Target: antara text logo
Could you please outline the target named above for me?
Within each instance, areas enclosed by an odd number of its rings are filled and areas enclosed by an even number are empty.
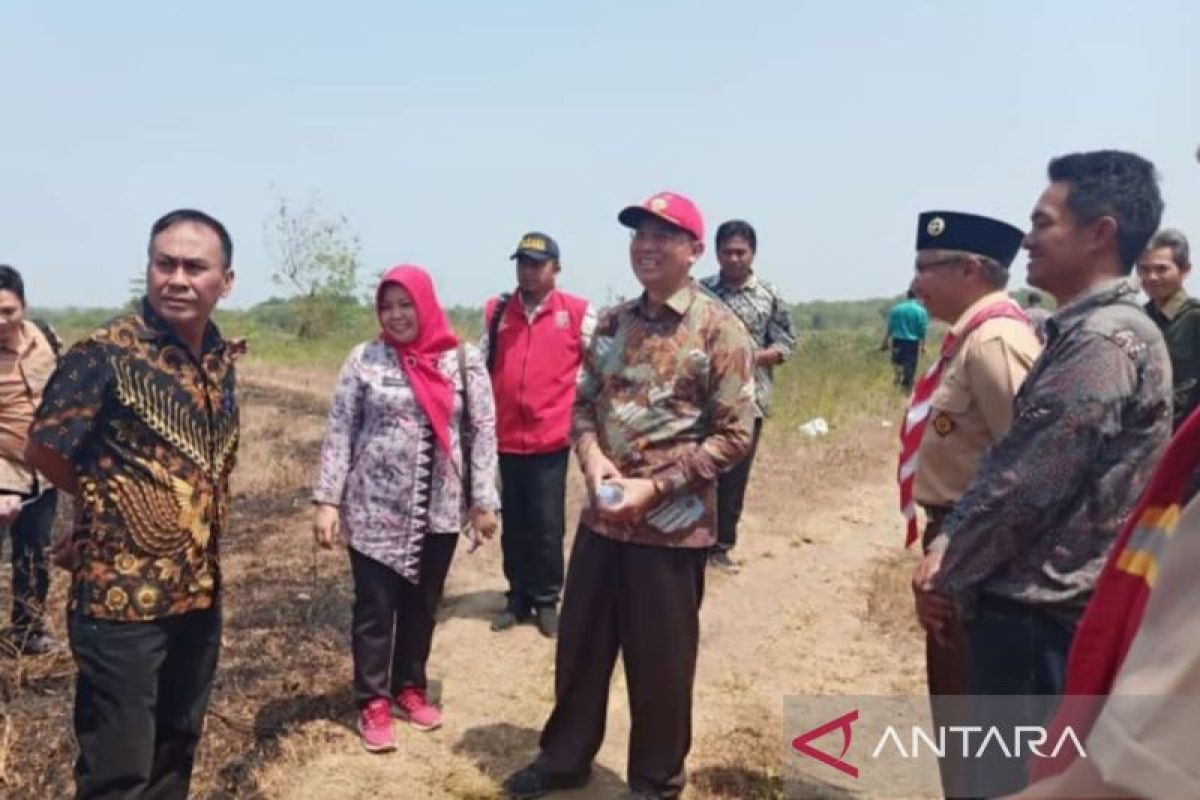
[[[965,760],[1000,757],[1023,761],[1031,757],[1058,758],[1064,751],[1079,758],[1088,758],[1085,749],[1072,727],[1066,725],[1053,741],[1046,728],[1039,726],[1017,726],[1007,729],[1000,726],[954,725],[928,728],[918,725],[904,726],[886,725],[870,752],[870,760],[896,758],[913,761],[924,757],[939,758],[959,756]],[[854,724],[861,716],[856,709],[815,727],[795,738],[791,744],[794,751],[853,778],[859,778],[859,767],[845,759],[853,742]],[[818,747],[814,743],[839,730],[842,745],[836,755]]]

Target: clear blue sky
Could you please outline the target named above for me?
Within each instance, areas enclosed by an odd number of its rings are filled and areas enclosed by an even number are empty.
[[[346,214],[362,240],[366,277],[395,262],[412,261],[431,267],[444,301],[472,305],[515,282],[507,256],[525,229],[544,229],[559,239],[564,255],[563,287],[603,301],[608,291],[634,291],[618,209],[663,188],[692,195],[712,229],[724,218],[744,216],[760,230],[759,270],[794,300],[875,296],[899,292],[908,282],[916,214],[930,207],[972,210],[1023,224],[1043,183],[1046,159],[1066,151],[1113,146],[1138,151],[1158,164],[1167,205],[1165,220],[1200,239],[1200,59],[1196,42],[1200,5],[1193,2],[842,2],[670,0],[666,2],[357,2],[57,3],[5,0],[0,15],[0,259],[23,270],[35,305],[114,305],[126,299],[129,279],[143,268],[146,231],[157,214],[178,206],[198,206],[226,221],[235,239],[238,281],[231,304],[245,307],[276,293],[263,226],[279,194],[301,201],[317,190],[327,212]],[[1024,283],[1023,256],[1013,286]],[[707,255],[698,272],[716,268]]]

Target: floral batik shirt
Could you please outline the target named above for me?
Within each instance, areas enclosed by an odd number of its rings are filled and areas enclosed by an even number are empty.
[[[113,320],[68,350],[47,387],[29,438],[74,464],[79,486],[71,543],[75,552],[71,607],[91,617],[120,621],[144,621],[216,606],[220,583],[218,545],[228,521],[229,477],[235,463],[239,429],[235,371],[219,331],[211,323],[205,333],[199,358],[194,357],[144,300],[139,310]]]
[[[715,545],[716,480],[720,473],[737,464],[748,453],[755,411],[752,344],[744,327],[724,304],[690,283],[671,296],[655,316],[647,312],[644,296],[603,311],[585,361],[573,413],[573,438],[580,457],[596,444],[625,477],[653,479],[665,496],[639,523],[614,524],[600,520],[591,508],[584,509],[581,524],[599,534],[631,542],[659,546],[703,548]]]
[[[497,457],[494,403],[490,381],[480,352],[473,345],[464,346],[464,371],[460,370],[457,349],[447,351],[439,357],[438,367],[454,386],[454,401],[450,423],[451,453],[436,448],[433,431],[392,348],[378,339],[356,346],[345,361],[335,389],[313,495],[314,502],[339,506],[343,533],[352,549],[392,569],[413,584],[419,582],[422,546],[426,535],[458,534],[467,519],[468,507],[494,511],[500,507],[496,483]],[[468,434],[471,485],[465,493],[461,436]],[[464,431],[463,418],[469,418],[470,431]]]

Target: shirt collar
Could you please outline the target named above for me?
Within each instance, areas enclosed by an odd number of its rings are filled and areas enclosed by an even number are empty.
[[[1155,307],[1159,314],[1169,321],[1172,321],[1184,310],[1188,303],[1189,297],[1185,290],[1181,288],[1160,308]]]
[[[664,307],[669,309],[677,315],[681,317],[685,316],[694,300],[696,289],[693,281],[689,280],[686,284],[670,296],[664,303]],[[648,319],[652,319],[646,312],[646,293],[643,292],[637,304],[639,314]]]
[[[139,314],[144,324],[144,330],[139,334],[139,338],[148,341],[171,342],[180,346],[184,345],[169,323],[156,312],[148,301],[148,297],[144,296],[140,305]],[[224,341],[217,326],[211,320],[207,323],[201,345],[201,356],[206,355],[224,347]]]
[[[735,286],[726,282],[723,276],[719,272],[716,277],[716,282],[721,288],[732,292],[753,291],[758,288],[758,283],[756,275],[752,270],[747,280],[740,286]]]
[[[966,309],[955,322],[950,331],[953,335],[960,336],[972,318],[983,309],[1000,302],[1011,301],[1005,291],[994,291],[983,296]]]
[[[36,331],[36,326],[27,320],[22,320],[21,327],[22,341],[18,349],[12,349],[4,345],[0,345],[0,349],[6,352],[15,354],[22,359],[28,355],[37,345],[39,338]]]
[[[1121,277],[1107,280],[1080,295],[1063,307],[1047,320],[1046,326],[1048,342],[1052,340],[1079,324],[1095,309],[1125,299],[1131,299],[1140,290],[1136,281],[1128,277]]]

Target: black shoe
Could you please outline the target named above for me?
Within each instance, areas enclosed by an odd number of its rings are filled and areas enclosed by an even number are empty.
[[[493,617],[491,624],[491,630],[497,632],[507,630],[518,624],[528,621],[531,617],[531,612],[528,607],[522,608],[518,606],[513,606],[510,601],[504,609]]]
[[[491,630],[495,632],[505,631],[517,625],[520,620],[519,616],[509,609],[505,609],[493,617],[491,624]]]
[[[504,782],[502,787],[506,797],[512,800],[531,800],[557,790],[576,789],[585,785],[590,780],[590,771],[579,775],[553,775],[546,773],[535,765],[531,764],[509,776]]]
[[[737,573],[738,567],[729,555],[728,551],[722,550],[713,550],[709,556],[709,564],[728,573]]]
[[[553,639],[557,636],[559,624],[559,618],[557,610],[554,606],[541,606],[536,611],[536,624],[539,631],[543,636]]]

